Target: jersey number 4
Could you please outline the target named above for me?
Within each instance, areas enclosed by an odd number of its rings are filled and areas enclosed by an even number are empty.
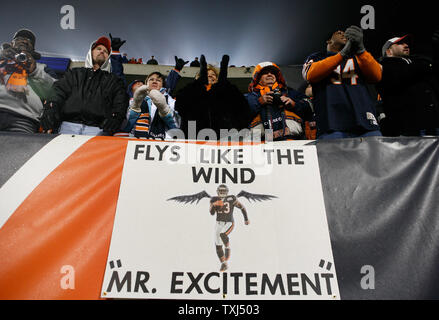
[[[358,76],[355,71],[355,66],[353,58],[347,60],[343,70],[343,72],[341,72],[341,67],[339,64],[337,67],[334,71],[335,75],[336,73],[336,78],[331,78],[331,82],[334,84],[338,85],[342,84],[343,79],[350,79],[351,83],[351,85],[357,85],[358,81]]]

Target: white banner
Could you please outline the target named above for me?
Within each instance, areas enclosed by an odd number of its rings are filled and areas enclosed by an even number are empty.
[[[127,150],[110,249],[102,290],[102,297],[109,298],[202,299],[262,300],[319,299],[340,299],[324,204],[316,148],[293,142],[255,145],[217,145],[144,141],[129,141]]]

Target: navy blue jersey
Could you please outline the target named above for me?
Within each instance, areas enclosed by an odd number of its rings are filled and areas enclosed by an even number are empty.
[[[222,198],[215,196],[211,198],[211,203],[215,202],[219,200],[223,200],[223,206],[216,209],[217,217],[216,221],[230,222],[234,222],[233,214],[234,208],[237,202],[237,198],[233,195],[230,195],[223,198]]]
[[[318,135],[329,132],[336,131],[345,131],[349,132],[362,131],[369,131],[380,130],[376,119],[375,102],[372,98],[367,88],[365,78],[361,71],[356,57],[352,57],[343,60],[334,70],[329,76],[318,82],[312,84],[314,106],[318,131]],[[319,52],[311,55],[307,58],[303,67],[303,77],[308,80],[307,74],[313,63],[327,58],[336,54],[331,52]]]

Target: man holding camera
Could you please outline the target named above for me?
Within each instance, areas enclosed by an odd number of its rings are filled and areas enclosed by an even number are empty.
[[[313,111],[311,101],[304,95],[288,87],[279,67],[274,62],[264,62],[256,65],[253,75],[253,80],[249,87],[249,92],[246,97],[253,114],[253,120],[251,123],[250,128],[253,132],[258,131],[268,140],[277,141],[291,139],[293,140],[304,139],[303,119],[311,119]]]
[[[6,131],[28,133],[34,133],[38,132],[40,125],[39,118],[43,110],[42,100],[46,99],[50,94],[51,87],[55,79],[48,74],[45,69],[46,65],[35,62],[42,57],[35,50],[35,36],[30,30],[22,29],[16,32],[11,43],[3,43],[0,52],[0,131]]]
[[[376,136],[382,136],[376,119],[375,102],[369,93],[366,84],[380,82],[382,75],[382,67],[364,47],[362,29],[356,26],[351,26],[344,32],[339,30],[333,33],[327,43],[327,52],[314,53],[307,58],[303,68],[303,78],[312,85],[314,98],[313,100],[315,109],[318,139],[331,139]]]

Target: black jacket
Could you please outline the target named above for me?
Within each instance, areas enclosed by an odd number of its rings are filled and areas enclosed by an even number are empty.
[[[111,117],[115,113],[120,120],[125,117],[129,99],[123,82],[120,78],[113,74],[99,69],[96,71],[90,68],[75,68],[68,71],[63,78],[53,84],[54,94],[51,100],[59,105],[60,111],[61,121],[66,121],[84,124],[90,126],[102,127],[103,121]]]
[[[382,59],[383,73],[382,80],[377,86],[378,91],[383,101],[383,106],[386,118],[385,122],[382,126],[383,135],[394,136],[404,135],[411,136],[418,136],[421,129],[426,129],[439,128],[439,86],[437,64],[435,65],[432,60],[426,57],[415,56],[405,58],[393,57],[386,57]]]

